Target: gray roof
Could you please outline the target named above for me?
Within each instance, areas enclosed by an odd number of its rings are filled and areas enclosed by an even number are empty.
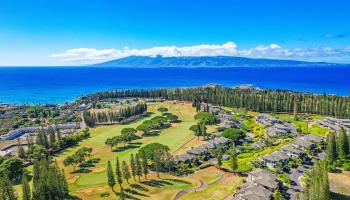
[[[253,138],[252,139],[256,137],[256,134],[252,133],[247,133],[247,135],[246,133],[247,137]]]
[[[305,152],[301,150],[294,147],[290,145],[289,145],[282,147],[281,150],[286,153],[290,153],[294,154],[299,155],[304,153]]]
[[[223,160],[227,160],[231,157],[227,154],[223,154],[222,157]]]
[[[319,136],[317,136],[313,134],[307,134],[309,135],[305,135],[303,138],[312,142],[314,142],[318,143],[323,141],[323,138]]]
[[[191,162],[195,160],[197,158],[193,155],[192,155],[185,153],[186,154],[177,155],[172,158],[175,163],[184,162]]]
[[[0,140],[9,140],[14,139],[23,135],[27,133],[31,133],[36,132],[42,129],[46,131],[47,129],[48,131],[48,127],[41,127],[38,126],[34,127],[26,127],[20,128],[10,131],[9,132],[5,134],[0,136]],[[67,123],[65,124],[58,124],[58,126],[57,127],[61,129],[76,129],[80,128],[80,125],[76,126],[78,125],[75,123]],[[54,128],[54,126],[51,127]]]
[[[265,125],[272,125],[276,123],[282,123],[282,120],[276,118],[270,115],[262,113],[262,114],[257,115],[256,117],[256,121],[257,121]]]
[[[208,141],[208,143],[213,144],[216,146],[226,144],[230,142],[230,140],[224,137],[220,136],[219,137],[215,137],[215,138]]]
[[[208,148],[201,146],[197,147],[191,149],[187,151],[188,154],[199,155],[203,155],[208,153],[209,152]]]
[[[254,171],[249,173],[249,175],[254,177],[254,183],[255,183],[262,186],[269,188],[274,189],[278,187],[278,183],[276,180],[277,177],[273,174],[272,173],[261,169],[258,169]]]
[[[221,113],[217,115],[217,118],[221,120],[226,120],[230,121],[234,120],[233,116],[229,114]]]
[[[260,149],[261,148],[265,147],[266,146],[265,142],[259,141],[257,142],[256,142],[250,145],[252,146],[252,147]]]
[[[269,200],[272,196],[273,194],[274,193],[269,190],[259,185],[254,184],[256,183],[246,182],[241,188],[241,189],[237,191],[233,199],[234,200],[244,200],[246,199],[259,200],[261,199],[266,200],[264,199]]]
[[[270,154],[268,154],[262,157],[264,160],[268,160],[274,162],[278,162],[289,159],[288,155],[287,155],[284,153],[279,151],[275,151],[277,152],[274,152]]]
[[[299,138],[295,140],[292,144],[297,146],[307,148],[307,147],[311,147],[314,143],[308,140]]]

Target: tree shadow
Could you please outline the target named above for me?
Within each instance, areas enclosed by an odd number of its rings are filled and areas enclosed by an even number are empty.
[[[78,168],[80,169],[74,170],[76,171],[71,173],[71,174],[80,173],[89,173],[93,171],[90,169],[82,168]]]
[[[130,184],[130,188],[131,187],[138,190],[146,192],[150,190],[145,187],[139,184],[133,183],[135,184]]]
[[[112,152],[120,152],[130,149],[138,148],[141,146],[139,145],[130,144],[122,147],[119,147],[113,150]]]
[[[129,144],[136,145],[140,145],[144,143],[140,142],[132,142]]]
[[[142,114],[138,117],[130,121],[123,123],[121,124],[125,125],[128,125],[141,121],[145,118],[149,117],[154,113],[152,112],[148,112],[143,114]]]
[[[348,195],[336,193],[332,192],[331,195],[333,198],[331,199],[335,199],[338,200],[336,199],[343,200],[350,200],[350,196]]]
[[[141,200],[139,198],[132,196],[131,195],[124,192],[124,199]],[[120,192],[115,192],[116,195],[120,197]],[[122,199],[121,197],[120,199]]]
[[[82,200],[82,199],[76,196],[70,195],[69,194],[69,199],[72,200]]]
[[[163,179],[166,180],[178,183],[191,184],[190,182],[184,180],[178,179]]]
[[[159,136],[160,135],[160,131],[158,130],[153,130],[155,131],[151,131],[147,133],[145,133],[141,136],[146,137],[150,137]]]
[[[100,158],[95,158],[91,159],[85,162],[78,166],[82,168],[95,167],[96,165],[100,160]]]
[[[167,185],[173,185],[173,183],[167,181],[161,180],[150,180],[148,181],[142,181],[141,183],[148,186],[155,187],[159,188]]]
[[[129,193],[135,195],[146,197],[150,197],[148,195],[144,194],[132,189],[124,189],[124,191]]]

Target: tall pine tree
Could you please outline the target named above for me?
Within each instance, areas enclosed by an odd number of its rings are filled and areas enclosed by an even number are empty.
[[[122,166],[123,177],[127,182],[129,185],[129,180],[131,176],[130,175],[129,168],[125,161],[123,161]]]
[[[123,178],[120,166],[119,160],[117,157],[116,164],[116,173],[117,181],[121,189],[123,189],[122,185],[123,181]]]
[[[337,159],[338,158],[337,151],[336,137],[334,133],[330,133],[327,138],[327,159],[330,161],[335,162]]]
[[[2,173],[4,174],[0,174],[0,199],[3,200],[16,200],[17,198],[14,192],[14,190],[12,184],[7,175],[8,174]]]
[[[233,145],[230,150],[230,155],[229,153],[230,159],[230,166],[231,168],[234,172],[235,174],[235,172],[238,168],[237,156],[236,153],[235,146]]]
[[[137,171],[136,168],[135,160],[133,154],[131,154],[130,159],[131,173],[133,177],[134,181],[136,181],[136,178],[135,178],[137,174],[136,171]]]
[[[108,184],[111,188],[114,193],[114,187],[116,183],[113,171],[112,166],[110,161],[108,161],[107,166],[107,174]]]
[[[342,128],[339,134],[338,139],[337,145],[338,149],[338,152],[339,158],[344,159],[345,159],[349,152],[349,148],[348,137],[347,137],[345,129]]]
[[[136,168],[136,174],[138,177],[138,178],[140,182],[140,178],[142,175],[142,165],[138,154],[136,154],[135,158],[136,166],[135,164]]]
[[[28,182],[27,175],[23,175],[22,178],[22,199],[25,200],[30,200],[31,198],[31,194],[30,187]]]
[[[142,165],[143,173],[145,177],[146,181],[147,180],[148,168],[148,161],[147,157],[145,153],[141,154],[142,156]]]

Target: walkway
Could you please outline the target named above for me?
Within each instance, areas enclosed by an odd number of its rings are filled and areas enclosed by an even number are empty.
[[[185,189],[180,191],[180,192],[177,193],[174,199],[175,200],[179,200],[180,198],[181,197],[188,193],[201,191],[206,189],[208,187],[217,183],[223,179],[224,177],[223,173],[221,171],[221,175],[220,178],[212,182],[213,183],[206,184],[201,180],[197,180],[200,182],[200,186],[196,188]]]

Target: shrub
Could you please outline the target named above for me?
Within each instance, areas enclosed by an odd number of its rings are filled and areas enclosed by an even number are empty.
[[[278,174],[278,175],[277,179],[282,182],[285,186],[290,187],[290,183],[291,183],[290,177],[286,174]]]
[[[199,169],[203,169],[213,166],[213,164],[211,163],[204,163],[199,166],[198,167]]]
[[[103,198],[111,196],[110,195],[110,193],[106,191],[104,192],[103,192],[99,195]]]
[[[238,141],[240,139],[245,137],[245,133],[242,130],[233,128],[228,128],[223,131],[222,136],[231,140],[234,142]]]
[[[342,169],[346,171],[350,171],[350,164],[347,163],[342,165]]]
[[[197,114],[196,114],[194,118],[197,120],[201,121],[208,125],[212,125],[217,123],[218,121],[215,116],[211,113],[205,112],[201,112]]]

